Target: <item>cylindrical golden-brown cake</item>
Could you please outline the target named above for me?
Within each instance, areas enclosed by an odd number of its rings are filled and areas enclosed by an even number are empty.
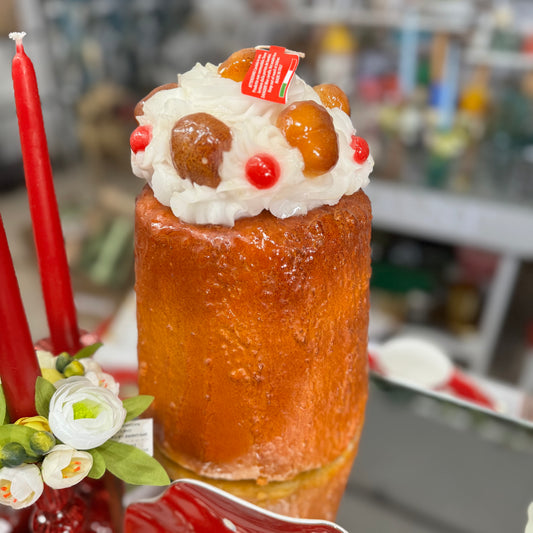
[[[132,144],[132,160],[135,172],[150,181],[137,199],[135,233],[139,376],[140,392],[155,396],[150,415],[154,416],[156,452],[172,477],[193,476],[210,482],[269,509],[300,517],[333,519],[358,447],[367,396],[367,337],[369,302],[371,205],[360,187],[365,184],[373,162],[367,153],[360,157],[360,144],[346,112],[297,79],[286,105],[266,103],[248,95],[238,99],[235,76],[224,79],[224,68],[196,66],[190,74],[150,95],[136,112],[140,127]],[[213,106],[204,91],[208,80],[216,86]]]

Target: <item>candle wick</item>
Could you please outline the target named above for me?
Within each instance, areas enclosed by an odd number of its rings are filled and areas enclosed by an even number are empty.
[[[22,41],[25,36],[26,36],[26,32],[13,32],[9,33],[8,37],[16,42],[17,53],[18,52],[23,52],[23,46]]]

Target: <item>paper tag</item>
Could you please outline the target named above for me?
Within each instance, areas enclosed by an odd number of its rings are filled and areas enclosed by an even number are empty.
[[[247,95],[274,102],[282,103],[286,102],[288,88],[297,68],[299,61],[299,54],[288,52],[284,47],[270,46],[268,50],[259,49],[256,51],[254,59],[242,83],[241,92]]]
[[[149,418],[144,419],[136,419],[125,423],[121,429],[113,438],[113,440],[126,444],[134,446],[151,456],[153,456],[153,419]]]

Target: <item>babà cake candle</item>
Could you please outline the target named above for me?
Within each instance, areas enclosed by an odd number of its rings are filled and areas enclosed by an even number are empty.
[[[64,351],[74,353],[81,348],[79,332],[70,276],[63,236],[53,181],[52,171],[44,125],[36,76],[32,62],[25,52],[22,42],[25,32],[12,32],[9,37],[16,41],[16,52],[12,64],[12,76],[23,162],[41,283],[52,345],[54,353],[58,354]]]
[[[155,424],[156,452],[172,478],[198,477],[274,511],[300,517],[333,519],[356,451],[363,424],[367,392],[367,339],[369,298],[371,207],[363,189],[374,164],[366,142],[353,129],[347,97],[335,85],[309,86],[295,74],[294,54],[278,47],[241,50],[219,65],[198,65],[172,82],[153,91],[135,107],[139,126],[131,136],[132,168],[147,184],[136,201],[135,252],[140,392],[154,396],[151,412]],[[280,80],[285,86],[271,96]]]

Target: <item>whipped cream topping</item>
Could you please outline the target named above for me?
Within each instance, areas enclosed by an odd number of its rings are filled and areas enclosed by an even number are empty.
[[[198,65],[178,77],[179,87],[159,91],[144,102],[143,115],[136,117],[140,125],[152,127],[152,138],[144,150],[131,154],[132,169],[135,175],[147,180],[159,202],[170,207],[175,216],[188,223],[232,225],[239,218],[255,216],[265,209],[280,218],[301,215],[318,206],[336,204],[343,195],[350,195],[367,184],[374,163],[371,156],[362,164],[355,163],[350,143],[355,130],[348,115],[338,108],[326,109],[332,118],[338,140],[339,159],[330,171],[312,178],[303,175],[304,162],[300,151],[289,144],[275,122],[281,110],[292,103],[303,100],[312,100],[321,104],[318,94],[300,78],[295,75],[288,91],[286,104],[276,103],[241,94],[241,83],[220,76],[215,65]],[[200,112],[211,114],[230,128],[232,136],[231,150],[225,151],[218,171],[221,181],[216,188],[197,184],[179,175],[172,161],[171,146],[171,133],[176,122],[183,116]],[[251,156],[266,153],[275,158],[280,166],[280,179],[269,189],[257,189],[246,179],[245,164]]]

